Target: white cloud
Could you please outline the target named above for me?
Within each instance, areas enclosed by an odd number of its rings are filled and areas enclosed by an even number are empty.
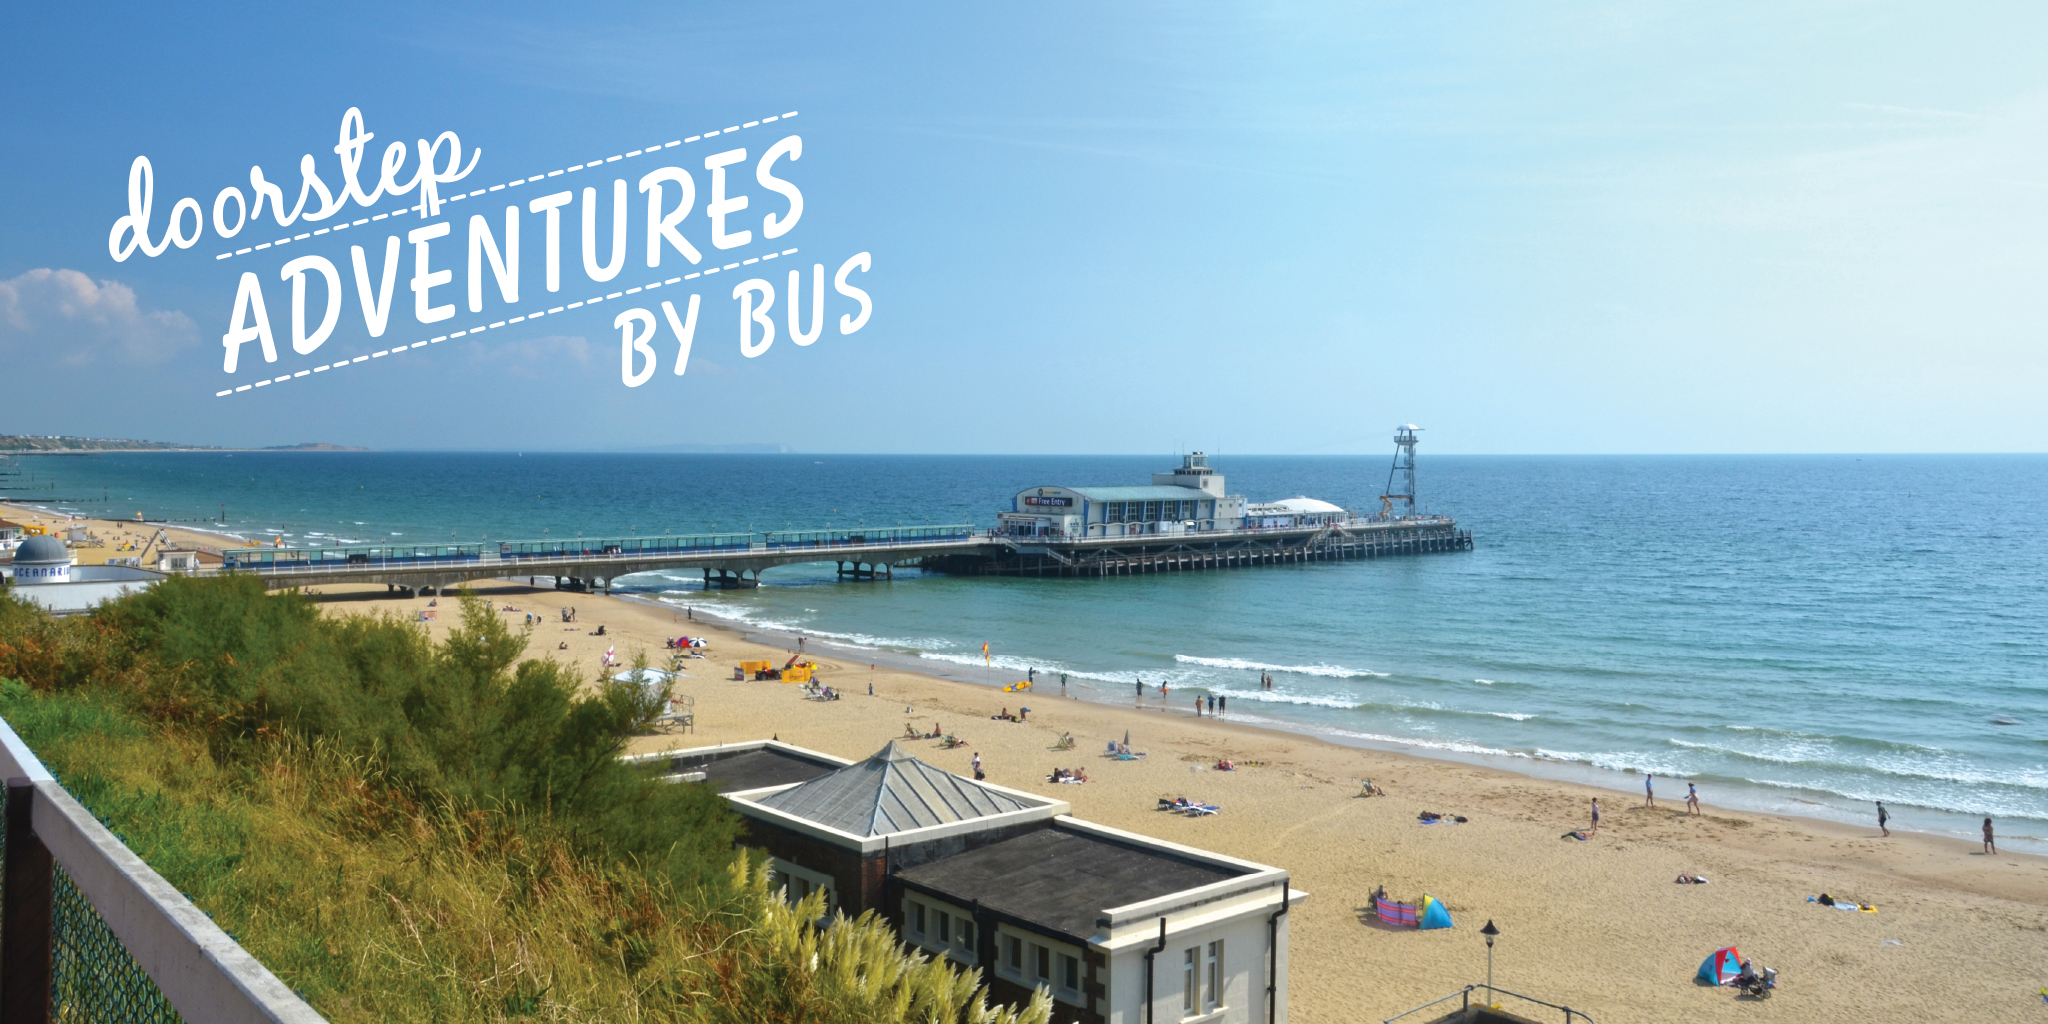
[[[197,326],[185,313],[173,310],[141,311],[132,288],[111,280],[96,281],[78,270],[37,268],[0,282],[0,342],[13,358],[36,356],[80,367],[106,357],[147,364],[159,364],[198,342]]]

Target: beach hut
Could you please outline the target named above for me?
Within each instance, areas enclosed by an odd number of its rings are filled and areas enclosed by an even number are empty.
[[[1715,951],[1701,964],[1696,977],[1713,985],[1726,985],[1732,983],[1740,973],[1740,952],[1734,947],[1727,947]]]
[[[1418,928],[1425,930],[1440,928],[1453,928],[1453,923],[1446,907],[1441,901],[1425,894],[1421,902]]]

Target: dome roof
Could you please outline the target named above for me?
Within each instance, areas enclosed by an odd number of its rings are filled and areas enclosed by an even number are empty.
[[[1345,511],[1339,506],[1322,500],[1302,496],[1280,500],[1272,503],[1298,513],[1336,513]]]
[[[71,553],[63,541],[51,536],[43,535],[27,537],[16,550],[14,561],[16,565],[45,565],[68,564],[71,560]]]

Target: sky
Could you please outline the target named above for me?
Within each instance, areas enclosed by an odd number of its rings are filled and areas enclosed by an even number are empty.
[[[1329,453],[1386,452],[1396,423],[1422,424],[1425,449],[1446,453],[2048,451],[2042,283],[2048,276],[2048,9],[2036,4],[1689,4],[382,5],[217,7],[10,5],[0,25],[0,431],[236,445],[324,442],[387,448],[580,450],[769,442],[812,453]],[[417,148],[455,132],[470,174],[435,186],[441,209],[352,223],[420,201],[418,191],[281,227],[269,207],[225,240],[211,221],[217,194],[229,227],[252,196],[252,165],[293,205],[307,153],[324,187],[341,188],[340,130],[353,107],[371,134],[357,180],[374,190],[387,143],[407,147],[394,184],[417,176]],[[151,247],[181,198],[191,247],[110,253],[138,155],[152,167]],[[512,204],[522,240],[515,302],[480,249],[480,311],[468,305],[473,216],[502,248]],[[300,260],[307,335],[330,306],[321,260],[338,274],[335,327],[308,355],[294,351],[292,261]],[[695,205],[669,229],[701,262],[649,226],[643,176],[666,166],[665,214],[688,178]],[[223,366],[244,284],[260,292],[278,360],[251,339]],[[389,237],[399,239],[393,288],[374,338],[350,251],[362,247],[374,310]],[[559,291],[545,289],[546,214],[531,202],[567,190],[559,216]],[[445,224],[427,266],[450,277],[417,297],[415,231]],[[624,267],[599,281],[613,257],[613,181],[626,182]],[[706,157],[738,151],[727,168],[722,249]],[[802,195],[802,211],[759,178],[764,153],[794,135],[767,173]],[[691,295],[700,302],[685,375],[673,373]],[[799,281],[798,345],[788,322],[790,271]]]

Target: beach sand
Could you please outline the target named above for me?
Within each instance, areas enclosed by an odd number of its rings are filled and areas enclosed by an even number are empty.
[[[919,758],[962,774],[979,751],[992,782],[1065,798],[1082,818],[1285,868],[1309,899],[1292,910],[1291,1010],[1301,1022],[1376,1021],[1486,979],[1486,951],[1478,929],[1491,919],[1501,931],[1494,960],[1496,985],[1613,1022],[1777,1019],[1811,1021],[2039,1019],[2048,968],[2048,857],[1982,854],[1974,843],[1811,820],[1721,810],[1707,796],[1704,816],[1684,815],[1682,782],[1665,779],[1657,810],[1636,795],[1519,775],[1491,768],[1336,745],[1310,737],[1193,715],[1193,699],[1152,694],[1117,705],[1062,699],[1055,678],[1026,695],[868,664],[857,652],[811,645],[820,680],[847,694],[840,702],[807,702],[796,685],[731,680],[739,660],[785,661],[793,650],[782,638],[742,633],[651,602],[533,588],[507,581],[476,585],[518,627],[530,611],[542,617],[528,641],[531,656],[553,658],[597,680],[604,651],[666,664],[666,637],[706,635],[713,643],[675,690],[696,697],[696,732],[641,737],[634,752],[771,738],[855,759],[935,723],[969,741],[951,752],[926,739],[908,742]],[[457,600],[395,597],[380,586],[317,587],[326,614],[396,614],[442,634],[460,618]],[[1693,981],[1699,961],[1724,944],[1781,971],[1778,995],[1762,1005]],[[1402,901],[1428,893],[1447,903],[1457,927],[1427,932],[1383,927],[1370,918],[1370,893],[1380,884]],[[1222,805],[1221,815],[1194,820],[1153,810],[1159,797],[1186,796]],[[80,550],[81,561],[101,561],[142,524],[93,522],[108,548]],[[1877,905],[1877,914],[1838,912],[1806,901],[1820,891]],[[1597,795],[1606,811],[1600,833],[1588,842],[1560,838],[1588,824],[1588,800]],[[1126,735],[1150,756],[1135,763],[1104,759],[1103,746]],[[1088,785],[1053,785],[1044,781],[1054,766],[1087,769]],[[1468,817],[1466,824],[1420,825],[1423,810]],[[989,718],[1021,704],[1033,709],[1023,725]],[[222,538],[173,529],[173,540],[219,545]],[[1708,876],[1706,887],[1673,884],[1681,871]],[[1358,797],[1364,777],[1385,788],[1387,797]],[[1053,750],[1060,732],[1073,733],[1076,750]],[[558,621],[563,605],[579,609],[574,626]],[[1234,773],[1211,770],[1224,757],[1241,764]],[[5,518],[29,522],[27,510],[7,509]]]
[[[1474,766],[1360,749],[1192,714],[1192,698],[1150,696],[1120,706],[1060,698],[1056,678],[1028,695],[875,667],[851,651],[810,646],[821,680],[846,694],[840,702],[805,701],[798,685],[731,680],[739,660],[787,660],[792,646],[702,621],[650,602],[493,583],[477,585],[518,626],[528,611],[542,615],[529,648],[597,678],[605,650],[665,665],[668,636],[710,636],[709,657],[691,661],[675,691],[696,697],[697,731],[639,738],[635,752],[774,737],[848,758],[866,757],[912,725],[924,733],[937,724],[969,741],[951,752],[926,739],[907,743],[926,762],[964,774],[978,751],[992,782],[1068,799],[1078,817],[1285,868],[1309,899],[1292,910],[1291,1008],[1301,1022],[1377,1021],[1485,979],[1484,923],[1497,924],[1495,984],[1613,1022],[1777,1019],[1811,1021],[2034,1019],[2048,1012],[2036,991],[2048,982],[2048,858],[2012,854],[1984,857],[1972,843],[1816,821],[1723,811],[1707,802],[1704,816],[1684,815],[1682,783],[1668,782],[1655,811],[1626,794]],[[1761,1006],[1693,980],[1699,961],[1724,944],[1782,972],[1777,996]],[[1404,901],[1428,893],[1446,902],[1457,927],[1429,932],[1387,928],[1370,920],[1370,894],[1379,884]],[[319,588],[329,614],[393,613],[415,620],[430,598],[392,598],[381,588]],[[1155,811],[1159,796],[1186,796],[1222,805],[1222,814],[1197,820]],[[1842,912],[1806,902],[1820,891],[1877,905],[1877,914]],[[1588,799],[1598,795],[1606,812],[1599,836],[1584,842],[1559,838],[1587,825]],[[1101,756],[1106,742],[1128,733],[1145,760],[1119,763]],[[1055,766],[1086,768],[1090,784],[1053,786],[1044,779]],[[452,591],[427,627],[438,636],[460,618]],[[1469,817],[1467,824],[1420,825],[1423,810]],[[1025,704],[1033,710],[1023,725],[989,716]],[[1357,796],[1362,777],[1387,789],[1380,799]],[[1681,871],[1708,876],[1705,887],[1673,884]],[[1075,751],[1052,749],[1061,731],[1074,734]],[[1211,770],[1224,756],[1246,766],[1232,773]],[[574,626],[558,621],[563,605],[579,609]]]
[[[226,535],[128,519],[76,516],[38,510],[25,505],[0,503],[0,519],[24,525],[40,525],[61,538],[67,526],[83,525],[101,543],[75,546],[71,549],[79,565],[105,565],[111,558],[137,556],[161,527],[167,538],[150,549],[150,561],[141,568],[155,569],[155,554],[167,547],[229,549],[248,546]]]

